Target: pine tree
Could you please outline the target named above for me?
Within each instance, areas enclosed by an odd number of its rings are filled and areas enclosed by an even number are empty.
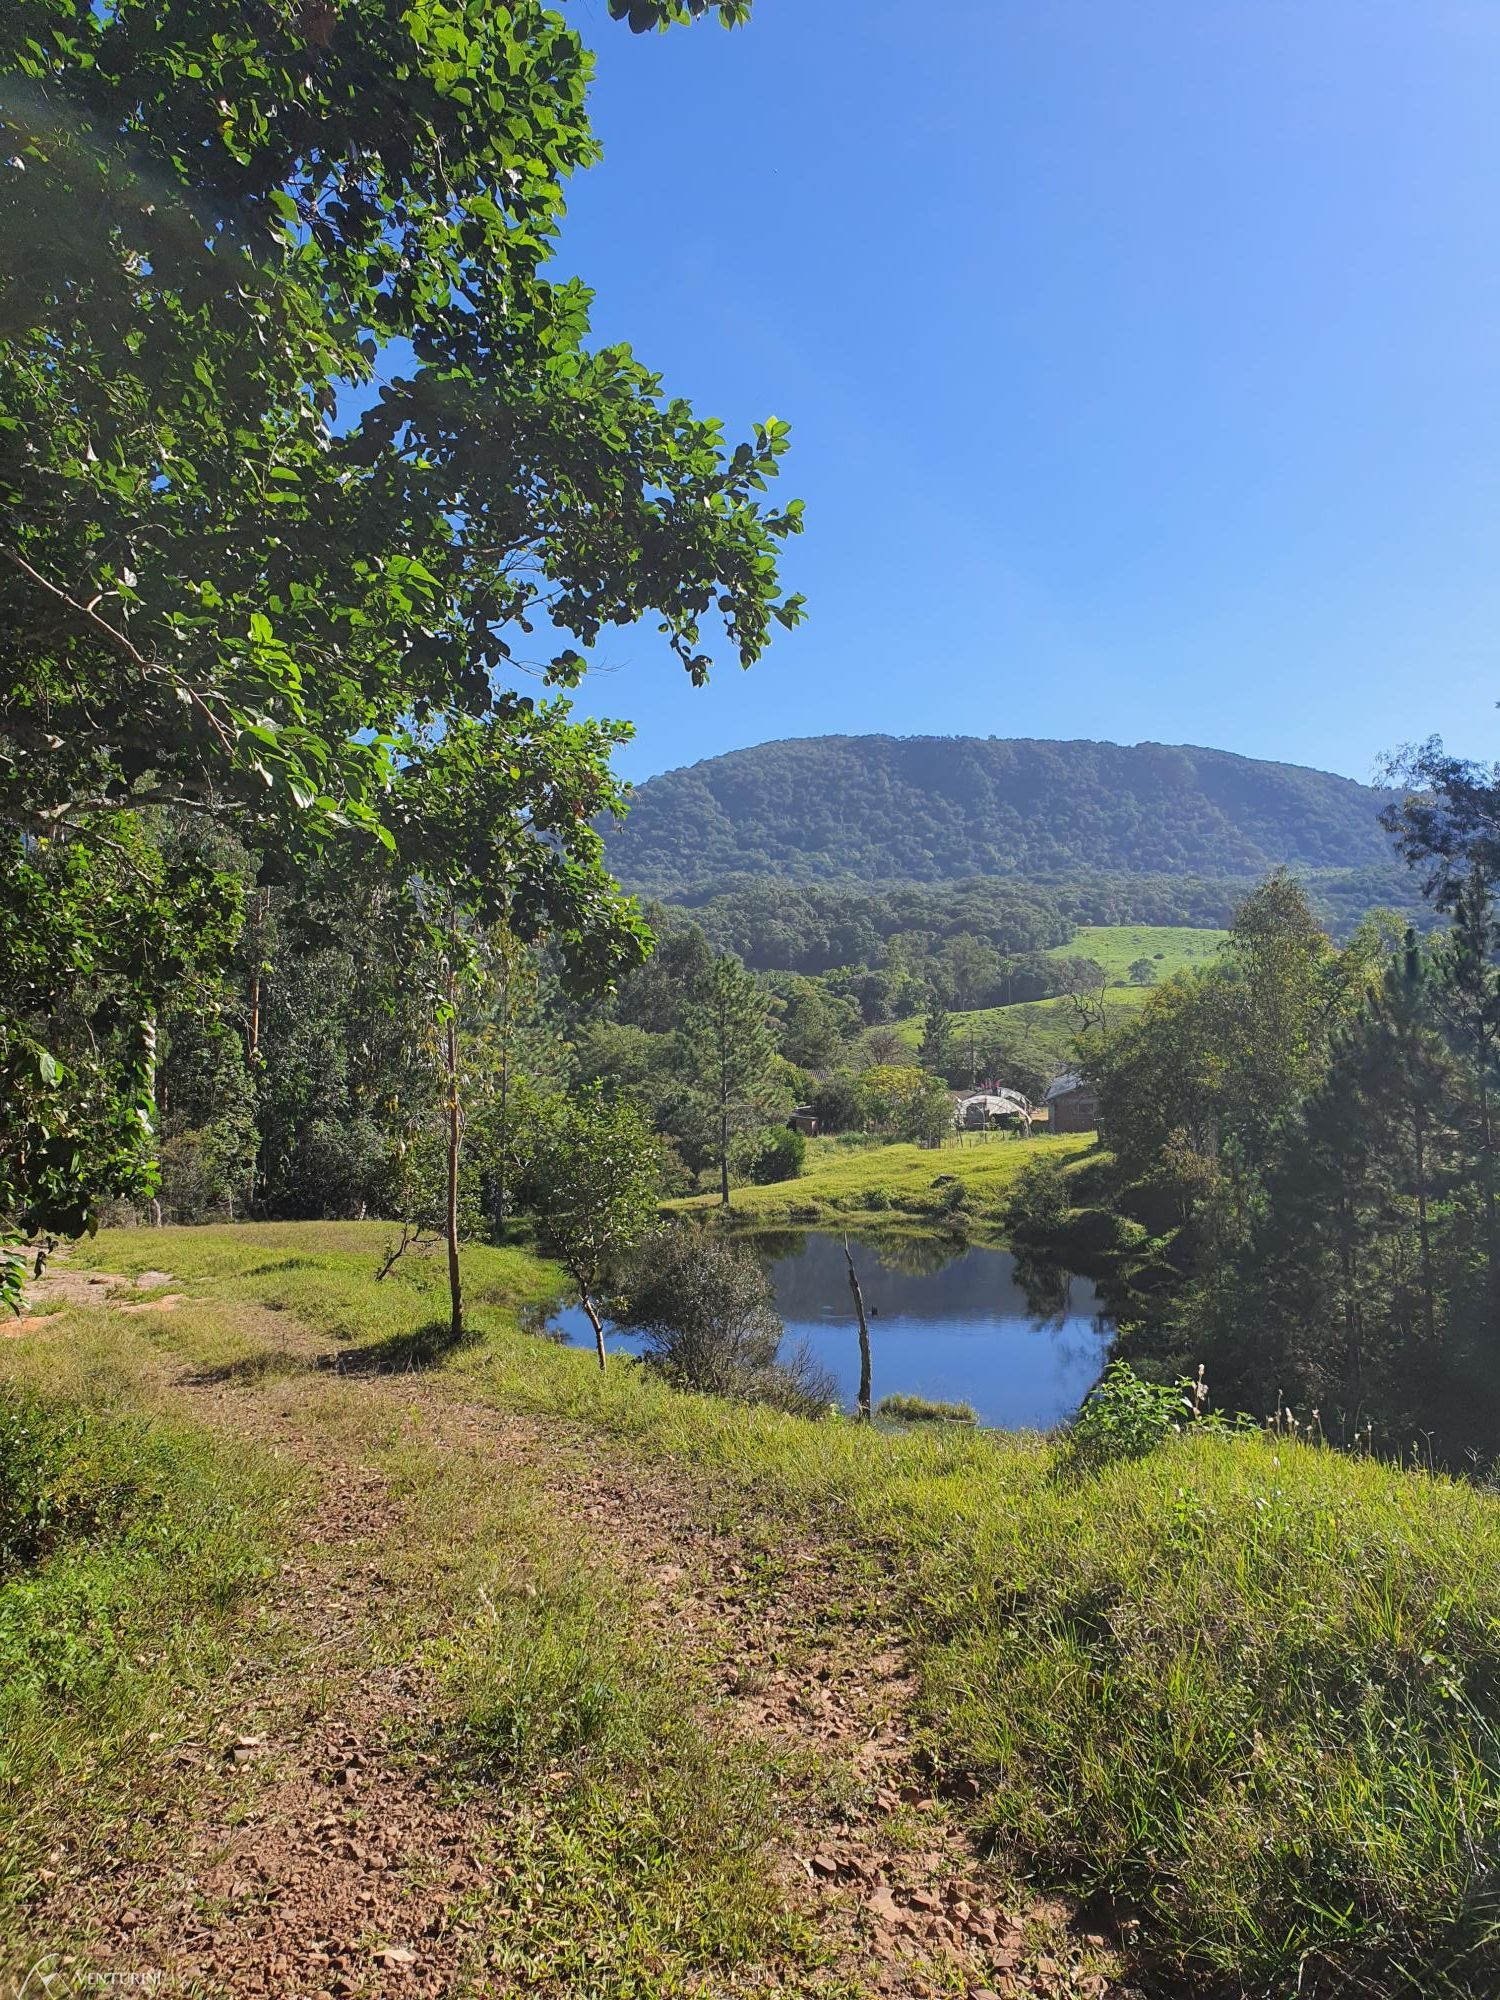
[[[688,1065],[710,1102],[716,1126],[716,1143],[722,1207],[729,1207],[729,1151],[731,1134],[738,1120],[761,1100],[769,1087],[773,1048],[766,997],[754,978],[735,957],[725,955],[715,959],[700,998],[685,1010],[683,1036]]]

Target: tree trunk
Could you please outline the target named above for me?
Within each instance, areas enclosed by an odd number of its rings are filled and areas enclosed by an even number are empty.
[[[265,929],[269,912],[270,890],[266,887],[258,891],[255,900],[255,925],[253,935],[253,965],[250,989],[250,1003],[247,1030],[247,1059],[259,1109],[260,1087],[260,1047],[265,949]],[[249,1173],[248,1204],[253,1210],[257,1197],[259,1176],[258,1171],[261,1142],[257,1115],[255,1148],[251,1157]]]
[[[1363,1357],[1362,1321],[1356,1287],[1356,1263],[1354,1251],[1354,1221],[1348,1196],[1340,1196],[1339,1258],[1345,1337],[1344,1366],[1344,1386],[1347,1395],[1357,1403],[1362,1383]]]
[[[581,1290],[580,1302],[594,1330],[598,1363],[601,1371],[606,1370],[607,1360],[603,1324],[600,1316],[587,1290]]]
[[[1479,1077],[1483,1186],[1489,1287],[1493,1298],[1500,1285],[1500,1234],[1497,1230],[1497,1214],[1494,1163],[1494,1134],[1482,1045],[1478,1067]]]
[[[495,1220],[498,1234],[504,1230],[508,1213],[508,1160],[510,1139],[509,1128],[509,1087],[510,1053],[507,1045],[503,1054],[501,1072],[499,1138]]]
[[[728,1146],[728,1112],[727,1103],[721,1103],[720,1122],[720,1162],[721,1206],[727,1209],[730,1205],[730,1194],[727,1150]]]
[[[450,1336],[456,1342],[463,1338],[463,1323],[458,1231],[458,1194],[461,1130],[457,1043],[457,982],[455,965],[450,958],[447,979],[447,1001],[446,1046],[448,1134],[446,1230],[450,1304]]]
[[[867,1320],[861,1290],[846,1237],[844,1245],[848,1270],[848,1281],[854,1303],[858,1327],[860,1355],[860,1378],[857,1402],[857,1417],[867,1422],[872,1420],[872,1379],[871,1352]]]
[[[1424,1108],[1419,1099],[1414,1107],[1414,1138],[1420,1254],[1422,1281],[1424,1335],[1429,1344],[1435,1343],[1435,1283],[1432,1258],[1428,1206],[1426,1147],[1426,1120]]]
[[[269,888],[258,890],[255,900],[255,920],[252,934],[254,957],[250,989],[250,1003],[247,1042],[247,1055],[252,1068],[258,1059],[260,1040],[265,929],[269,908]]]

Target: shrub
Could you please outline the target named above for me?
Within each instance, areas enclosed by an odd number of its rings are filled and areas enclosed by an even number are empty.
[[[1060,1465],[1067,1471],[1091,1471],[1117,1461],[1141,1459],[1189,1427],[1221,1432],[1258,1428],[1248,1416],[1231,1420],[1206,1408],[1208,1391],[1202,1366],[1195,1379],[1179,1378],[1173,1385],[1143,1380],[1123,1361],[1112,1362],[1065,1430]]]
[[[1028,1162],[1015,1179],[1003,1206],[1003,1222],[1012,1236],[1026,1240],[1044,1239],[1057,1233],[1066,1223],[1071,1206],[1069,1185],[1061,1161],[1044,1156]]]
[[[806,1140],[803,1133],[789,1127],[779,1127],[764,1133],[750,1160],[749,1176],[753,1183],[764,1185],[787,1181],[799,1177],[805,1168]]]
[[[933,1184],[936,1190],[935,1206],[938,1213],[947,1217],[960,1217],[972,1213],[975,1203],[971,1190],[963,1181],[955,1177],[945,1177]]]
[[[810,1101],[821,1131],[831,1134],[857,1131],[861,1126],[864,1115],[864,1106],[858,1082],[852,1075],[842,1073],[825,1079],[815,1090]]]
[[[781,1356],[783,1327],[769,1279],[750,1249],[728,1238],[691,1226],[680,1226],[653,1242],[628,1274],[616,1323],[644,1335],[647,1362],[679,1387],[760,1402],[811,1416],[823,1413],[836,1396],[835,1384],[803,1347]]]

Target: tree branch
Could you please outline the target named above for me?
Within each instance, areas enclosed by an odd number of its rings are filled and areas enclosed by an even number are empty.
[[[150,658],[141,652],[127,634],[104,618],[91,605],[82,604],[36,569],[13,548],[0,548],[0,554],[38,586],[102,636],[149,675],[166,678],[183,691],[202,714],[226,754],[233,755],[233,739],[199,693],[159,661]]]

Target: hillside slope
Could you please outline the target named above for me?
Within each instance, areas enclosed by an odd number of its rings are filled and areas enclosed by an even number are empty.
[[[1281,862],[1316,869],[1368,868],[1390,862],[1390,846],[1377,817],[1386,795],[1337,775],[1190,746],[960,737],[839,736],[775,741],[660,775],[639,787],[628,821],[607,833],[610,864],[630,887],[661,892],[683,891],[736,874],[772,873],[798,880],[935,881],[999,875],[1050,881],[1089,871],[1252,878]]]
[[[1078,1462],[1059,1442],[930,1423],[895,1432],[685,1394],[622,1354],[601,1372],[588,1355],[521,1330],[523,1310],[557,1294],[560,1274],[518,1248],[466,1248],[473,1339],[437,1354],[429,1346],[445,1261],[417,1252],[394,1286],[376,1277],[387,1226],[371,1221],[105,1232],[52,1271],[0,1359],[7,1499],[0,1531],[0,1992],[65,1946],[96,1987],[158,1968],[164,1992],[283,1994],[785,1997],[1004,1993],[1016,2000],[1210,2000],[1493,2000],[1497,1959],[1492,1830],[1500,1813],[1500,1504],[1491,1492],[1276,1434],[1167,1433],[1148,1455]],[[897,1189],[934,1165],[915,1154]]]

